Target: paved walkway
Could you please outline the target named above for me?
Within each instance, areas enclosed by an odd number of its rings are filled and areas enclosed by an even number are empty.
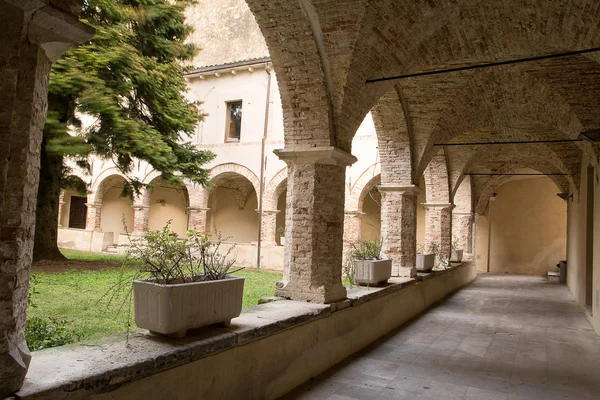
[[[298,399],[329,399],[333,400],[362,399],[390,400],[395,399],[429,399],[434,400],[457,399],[481,400],[572,399],[600,399],[600,341],[566,287],[536,277],[490,275],[480,276],[476,281],[419,318],[285,396],[285,400]]]

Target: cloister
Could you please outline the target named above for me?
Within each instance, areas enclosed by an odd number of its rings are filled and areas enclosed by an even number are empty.
[[[518,174],[541,174],[551,179],[566,208],[567,291],[556,308],[579,314],[572,338],[596,343],[600,328],[600,251],[600,202],[598,148],[600,125],[600,4],[595,0],[415,1],[359,0],[245,0],[266,41],[280,93],[284,146],[273,151],[286,165],[264,185],[249,169],[227,163],[211,169],[212,188],[168,186],[150,172],[142,178],[155,186],[124,207],[117,194],[123,176],[108,172],[94,182],[86,201],[85,231],[102,247],[119,243],[120,226],[111,228],[101,214],[111,207],[128,211],[124,218],[134,234],[149,230],[171,218],[179,231],[189,227],[205,231],[225,214],[217,212],[219,206],[256,213],[263,192],[261,242],[275,246],[277,227],[285,226],[283,278],[274,291],[282,300],[260,306],[226,329],[215,328],[177,343],[140,334],[130,341],[104,342],[96,347],[46,351],[32,357],[23,338],[32,252],[41,139],[45,116],[49,67],[63,52],[89,39],[94,33],[77,19],[81,0],[0,0],[0,13],[4,18],[1,65],[0,133],[4,144],[0,149],[0,237],[2,252],[0,277],[0,398],[17,392],[18,398],[278,398],[354,354],[476,279],[477,229],[492,229],[485,215],[500,188]],[[369,234],[363,224],[369,218],[379,221],[384,253],[393,259],[393,278],[385,288],[347,290],[342,284],[344,243]],[[438,242],[442,256],[448,260],[454,236],[468,256],[462,264],[421,280],[416,273],[418,207],[423,202],[424,244]],[[352,146],[357,130],[370,112],[376,132],[379,163],[367,166],[348,189],[347,170],[357,161]],[[494,306],[477,310],[491,318],[481,334],[515,334]],[[380,216],[367,213],[373,187],[381,205]],[[213,202],[224,187],[235,189],[227,204]],[[582,399],[600,395],[598,386],[588,385]],[[490,289],[483,280],[473,287],[485,297]],[[164,202],[180,211],[160,214]],[[533,312],[550,312],[535,299]]]

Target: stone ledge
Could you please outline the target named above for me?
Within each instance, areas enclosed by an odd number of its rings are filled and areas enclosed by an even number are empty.
[[[258,340],[329,316],[346,308],[358,306],[413,286],[418,281],[408,278],[392,278],[385,287],[353,287],[348,292],[348,301],[328,305],[286,300],[280,300],[248,308],[227,328],[209,327],[190,332],[190,336],[177,340],[153,335],[144,330],[139,330],[130,334],[128,341],[123,333],[98,340],[82,342],[57,348],[35,352],[23,387],[17,394],[18,398],[46,397],[51,398],[56,395],[83,390],[96,393],[109,392],[131,382]],[[433,275],[438,276],[451,270],[445,270]]]
[[[432,278],[455,270],[460,267],[465,266],[471,266],[472,262],[470,261],[465,261],[458,263],[452,263],[450,267],[442,270],[432,270],[431,272],[423,273],[417,273],[416,281],[424,281]]]

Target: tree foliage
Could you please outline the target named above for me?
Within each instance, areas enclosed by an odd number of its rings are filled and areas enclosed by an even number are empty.
[[[200,150],[187,141],[203,116],[198,110],[197,105],[185,99],[184,62],[192,59],[198,49],[185,41],[192,28],[185,23],[184,10],[195,0],[85,0],[81,20],[97,30],[91,41],[67,53],[52,67],[49,84],[49,111],[44,133],[47,154],[75,157],[83,166],[87,156],[92,153],[103,158],[110,159],[127,175],[134,190],[139,190],[141,183],[129,175],[135,166],[135,159],[145,160],[169,182],[182,184],[184,177],[203,185],[208,182],[208,171],[202,166],[214,157],[212,152]],[[80,135],[69,135],[69,126],[76,128]]]

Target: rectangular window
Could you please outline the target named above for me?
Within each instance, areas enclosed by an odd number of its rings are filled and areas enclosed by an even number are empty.
[[[69,216],[69,228],[85,229],[86,221],[87,208],[86,204],[87,198],[83,197],[75,196],[71,196]]]
[[[242,109],[242,101],[236,101],[232,102],[227,102],[227,114],[226,129],[226,133],[225,142],[235,142],[240,141],[241,135]]]

